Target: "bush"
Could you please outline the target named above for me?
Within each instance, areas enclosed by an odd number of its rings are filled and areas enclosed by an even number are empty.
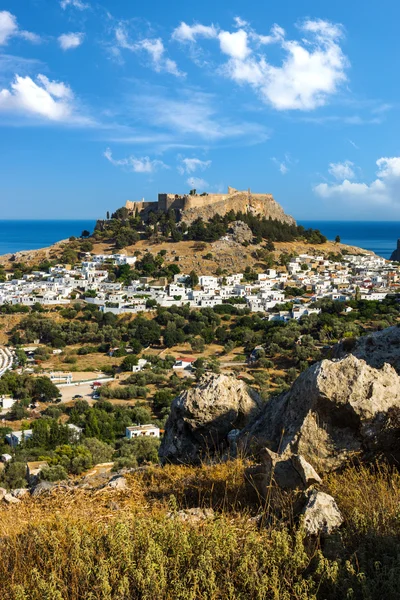
[[[68,479],[68,474],[65,468],[61,465],[52,465],[54,466],[44,467],[40,473],[40,479],[52,482],[60,481]]]
[[[103,463],[110,462],[114,453],[114,448],[107,443],[103,442],[96,438],[88,438],[83,441],[83,445],[90,451],[93,460],[93,464],[98,464]]]

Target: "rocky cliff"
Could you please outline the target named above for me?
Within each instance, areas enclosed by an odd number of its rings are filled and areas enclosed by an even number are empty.
[[[397,246],[396,250],[394,250],[391,256],[390,260],[400,262],[400,239],[398,239],[397,242]]]
[[[280,204],[274,200],[273,196],[269,194],[254,194],[250,192],[234,190],[230,188],[229,193],[221,199],[216,195],[210,194],[207,198],[211,201],[203,206],[183,209],[181,215],[182,220],[189,224],[199,217],[206,221],[218,214],[222,216],[232,211],[237,212],[248,213],[295,225],[296,223],[293,217],[287,215]]]

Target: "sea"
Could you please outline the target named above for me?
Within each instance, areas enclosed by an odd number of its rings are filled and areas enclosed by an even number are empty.
[[[93,232],[97,220],[92,220],[0,220],[0,255],[21,251],[38,249],[49,246],[58,241],[67,239],[72,236],[79,237],[84,229]]]
[[[83,230],[93,231],[96,221],[92,220],[0,220],[0,255],[26,250],[31,250],[49,246],[58,241],[74,236],[79,236]],[[328,239],[333,240],[339,235],[342,243],[356,246],[370,250],[383,257],[388,259],[395,248],[400,237],[400,222],[392,221],[305,221],[301,220],[297,222],[307,228],[319,229]]]
[[[397,239],[400,238],[400,222],[395,221],[307,221],[299,220],[298,224],[308,228],[318,229],[330,240],[334,240],[337,235],[339,235],[342,243],[360,247],[374,252],[380,256],[389,259],[392,253],[396,249],[397,243]]]

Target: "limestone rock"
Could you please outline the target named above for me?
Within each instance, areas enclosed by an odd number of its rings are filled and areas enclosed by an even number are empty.
[[[247,468],[245,474],[247,482],[256,489],[258,493],[262,498],[267,498],[268,488],[273,484],[285,490],[303,490],[317,483],[321,483],[321,479],[314,469],[302,456],[294,455],[284,458],[267,448],[263,448],[260,452],[260,464],[251,466]]]
[[[106,486],[106,487],[115,489],[119,490],[123,490],[127,489],[127,482],[126,478],[120,475],[117,475],[110,480]]]
[[[217,214],[223,216],[232,211],[257,215],[293,225],[296,225],[294,218],[287,214],[279,203],[275,200],[271,194],[260,194],[249,191],[241,191],[231,188],[229,194],[209,194],[205,202],[200,204],[196,203],[196,199],[189,198],[189,202],[185,202],[185,206],[181,213],[182,220],[189,224],[200,217],[205,221],[207,221]],[[194,200],[196,205],[192,205]]]
[[[4,498],[4,497],[7,493],[7,490],[4,488],[0,488],[0,500]]]
[[[358,358],[365,360],[371,366],[375,368],[380,368],[386,363],[392,365],[400,375],[400,327],[392,326],[359,338],[349,347],[349,340],[344,340],[337,345],[334,349],[334,356],[337,358],[345,357],[349,352]]]
[[[31,489],[31,495],[34,497],[39,496],[48,492],[54,488],[55,484],[52,483],[47,481],[42,481],[36,485],[32,488]]]
[[[162,463],[170,462],[191,464],[200,462],[204,458],[211,456],[217,451],[223,451],[228,445],[227,436],[232,429],[242,429],[254,418],[259,411],[261,404],[258,394],[243,382],[234,377],[221,374],[205,374],[195,388],[182,392],[172,403],[170,415],[166,424],[165,433],[160,447],[159,454]]]
[[[21,498],[25,496],[25,495],[29,493],[27,488],[19,488],[11,490],[11,494],[16,498]]]
[[[250,442],[269,447],[274,450],[280,449],[282,459],[289,458],[294,454],[300,454],[322,474],[340,467],[350,457],[370,450],[385,442],[385,423],[388,415],[393,408],[400,409],[400,379],[393,367],[387,364],[380,369],[373,368],[364,361],[350,355],[343,359],[334,361],[326,360],[317,363],[301,374],[288,391],[273,398],[268,402],[260,416],[240,436],[239,445],[245,445]]]
[[[305,489],[313,485],[321,483],[322,481],[320,477],[312,466],[305,460],[303,456],[295,454],[291,457],[291,461],[293,466],[296,470],[300,476]]]
[[[246,243],[246,242],[251,243],[254,237],[252,232],[249,226],[245,222],[238,220],[240,221],[234,221],[231,225],[230,229],[228,231],[234,241],[241,244]]]
[[[17,504],[21,501],[17,498],[15,497],[10,493],[8,493],[4,495],[3,500],[9,504]]]
[[[308,535],[329,535],[343,523],[343,518],[333,497],[321,491],[313,490],[309,495],[306,505],[303,510],[304,519],[303,521],[304,527]]]

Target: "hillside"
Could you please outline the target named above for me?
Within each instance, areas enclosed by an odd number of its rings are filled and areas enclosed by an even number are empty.
[[[238,460],[212,466],[190,467],[150,467],[125,475],[119,489],[107,486],[110,476],[78,479],[68,485],[62,484],[35,496],[24,496],[17,505],[0,505],[1,552],[0,571],[0,589],[3,600],[78,600],[93,598],[101,600],[254,600],[282,599],[315,600],[333,600],[348,598],[376,600],[397,598],[399,576],[396,547],[400,532],[398,516],[400,497],[400,476],[384,466],[374,473],[364,469],[353,469],[330,477],[324,486],[326,492],[334,494],[345,521],[340,533],[327,540],[306,538],[301,527],[293,525],[296,497],[293,493],[273,494],[267,505],[253,496],[244,483],[245,462]],[[274,516],[274,511],[279,505],[281,517]]]
[[[241,272],[248,266],[257,271],[263,271],[262,264],[256,266],[260,261],[252,256],[254,252],[262,248],[263,244],[257,244],[244,248],[243,245],[232,240],[221,240],[214,242],[203,242],[204,247],[200,252],[195,241],[164,242],[152,243],[148,240],[140,240],[134,244],[127,246],[121,251],[129,256],[139,252],[144,253],[148,251],[155,255],[165,250],[166,254],[164,258],[166,264],[171,263],[178,264],[181,271],[187,273],[194,270],[205,275],[213,275],[219,267],[230,272]],[[323,244],[310,244],[304,241],[292,241],[290,242],[275,242],[273,254],[277,262],[281,253],[311,253],[327,255],[331,253],[372,254],[369,251],[356,247],[329,241]],[[22,262],[29,266],[40,264],[43,260],[60,260],[64,250],[71,244],[67,240],[63,240],[50,247],[0,256],[0,264],[4,266],[6,270],[12,270],[16,262]],[[98,242],[94,239],[92,252],[96,254],[111,254],[116,252],[113,242]],[[205,259],[204,257],[211,253],[212,257]]]

